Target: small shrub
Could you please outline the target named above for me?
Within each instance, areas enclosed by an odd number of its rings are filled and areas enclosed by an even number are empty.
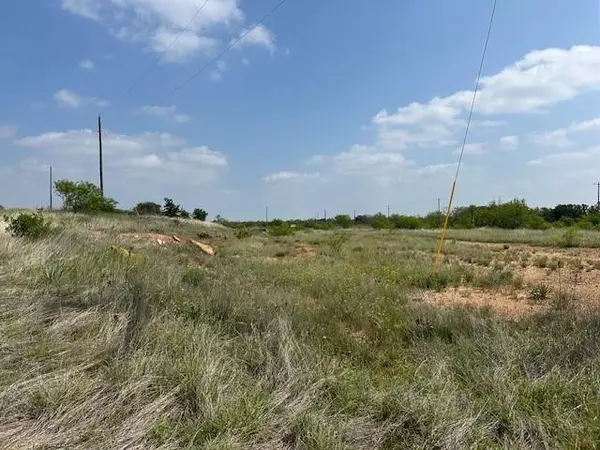
[[[137,204],[133,209],[133,213],[140,215],[161,215],[161,206],[154,202],[143,202]]]
[[[38,238],[42,237],[50,232],[51,221],[47,220],[39,213],[22,213],[15,217],[11,217],[5,216],[5,220],[8,224],[7,231],[12,235],[16,237]]]
[[[248,229],[244,228],[242,228],[237,230],[236,230],[234,234],[237,239],[245,239],[251,237],[251,233]]]
[[[529,292],[529,299],[536,301],[542,301],[547,300],[552,289],[548,285],[541,283],[542,284],[537,284],[530,287]]]
[[[575,227],[569,227],[563,234],[560,240],[559,245],[563,247],[575,247],[578,245],[579,237],[579,230]]]
[[[273,236],[279,236],[277,237],[286,236],[291,236],[295,234],[295,229],[293,228],[288,224],[282,223],[281,225],[275,226],[271,226],[269,229],[269,233]]]
[[[533,262],[534,266],[538,267],[539,268],[546,268],[548,265],[549,259],[548,257],[544,255],[540,255],[535,258]]]
[[[332,252],[336,253],[340,252],[343,246],[349,239],[348,235],[344,233],[336,233],[328,237],[327,244],[330,248]]]
[[[343,228],[350,228],[353,222],[350,216],[343,214],[339,214],[341,215],[337,215],[334,219],[334,222],[339,226]]]
[[[200,286],[204,282],[205,278],[205,273],[201,269],[197,268],[189,268],[184,271],[182,277],[182,282],[188,285],[196,287]]]
[[[552,300],[552,306],[554,310],[561,311],[565,311],[570,310],[574,307],[576,299],[575,295],[571,292],[568,292],[563,290],[559,290],[554,296]]]
[[[190,217],[190,213],[187,211],[183,209],[182,209],[180,213],[180,217],[185,219],[189,219]]]

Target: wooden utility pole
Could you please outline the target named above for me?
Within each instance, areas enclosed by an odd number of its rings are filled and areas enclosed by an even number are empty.
[[[439,198],[437,199],[438,209],[438,214],[441,214],[441,198]]]
[[[268,217],[268,204],[265,209],[265,220],[268,225],[269,220]]]
[[[104,197],[104,193],[103,172],[103,157],[102,134],[102,124],[101,117],[102,116],[98,115],[98,131],[99,153],[99,168],[100,186],[101,196]]]
[[[597,182],[593,184],[596,185],[598,189],[597,192],[597,208],[600,208],[600,182]]]
[[[387,208],[387,216],[389,219],[390,215],[390,206],[388,203]]]
[[[53,191],[53,170],[52,166],[50,166],[49,171],[49,210],[52,211],[53,209],[53,194],[52,189]]]
[[[324,210],[324,221],[327,221],[327,210]]]

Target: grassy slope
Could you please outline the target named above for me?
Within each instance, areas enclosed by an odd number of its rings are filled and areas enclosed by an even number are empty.
[[[466,279],[476,282],[477,277],[458,267],[448,266],[435,278],[428,272],[435,241],[411,235],[365,232],[353,233],[349,242],[324,232],[275,239],[260,235],[239,241],[224,230],[156,219],[53,217],[60,224],[53,236],[38,242],[20,241],[0,233],[0,448],[84,448],[311,449],[594,448],[600,438],[598,339],[600,320],[596,315],[580,316],[575,310],[555,311],[517,323],[504,322],[489,312],[463,309],[435,310],[410,301],[415,286],[438,288]],[[136,246],[137,259],[126,260],[108,249],[111,244],[126,243],[121,233],[172,232],[184,237],[195,237],[197,231],[209,232],[219,255],[211,260],[189,246],[179,245],[161,249],[149,244]],[[315,248],[315,258],[304,258],[299,243]]]

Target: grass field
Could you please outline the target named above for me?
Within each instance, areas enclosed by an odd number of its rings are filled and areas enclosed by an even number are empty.
[[[457,449],[594,449],[600,441],[600,316],[597,311],[600,279],[600,250],[600,234],[588,232],[578,237],[575,248],[560,248],[560,232],[451,231],[442,268],[435,274],[431,269],[436,233],[353,230],[345,232],[299,232],[292,236],[274,237],[257,230],[241,240],[229,229],[184,221],[137,217],[94,217],[54,214],[52,235],[34,242],[0,234],[0,449]],[[212,245],[217,254],[212,258],[184,241],[190,237]]]

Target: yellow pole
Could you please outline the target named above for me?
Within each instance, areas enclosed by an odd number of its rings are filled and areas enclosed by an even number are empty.
[[[451,193],[443,225],[442,230],[439,241],[433,266],[433,270],[437,271],[439,267],[443,250],[449,219],[457,182],[456,177],[453,182]]]

